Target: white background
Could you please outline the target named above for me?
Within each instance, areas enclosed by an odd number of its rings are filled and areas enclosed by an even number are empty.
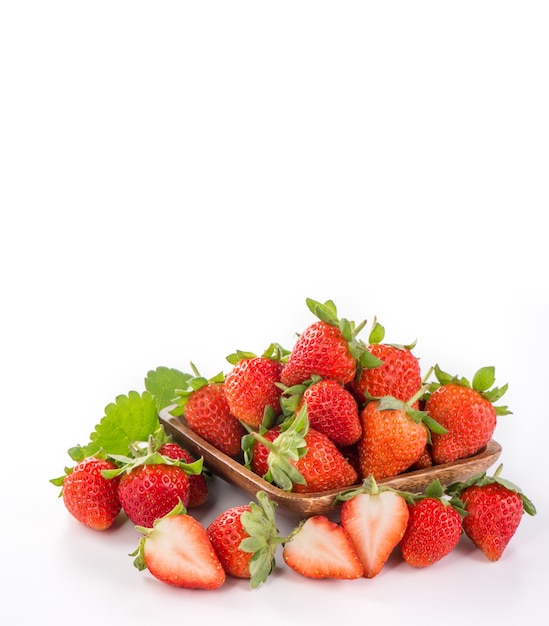
[[[187,622],[238,624],[260,615],[261,622],[296,624],[311,611],[330,620],[430,623],[443,616],[446,623],[542,623],[548,554],[546,464],[549,296],[545,215],[548,208],[548,10],[545,2],[117,2],[21,2],[0,2],[0,278],[1,282],[0,375],[3,402],[0,594],[9,625],[95,624],[99,618],[124,624]],[[109,402],[133,389],[142,391],[146,371],[161,365],[187,370],[191,359],[208,377],[228,367],[224,357],[237,348],[260,352],[273,340],[288,347],[311,320],[304,298],[334,299],[342,315],[357,321],[377,315],[392,342],[418,341],[416,352],[425,368],[437,362],[450,372],[470,377],[479,366],[495,365],[498,384],[510,383],[505,400],[514,414],[500,419],[495,437],[503,446],[504,475],[520,485],[538,507],[537,517],[526,517],[500,562],[491,564],[464,539],[450,556],[430,568],[414,571],[395,555],[377,579],[350,582],[310,581],[293,574],[281,561],[268,583],[253,591],[246,581],[231,580],[215,593],[171,589],[132,567],[130,556],[139,536],[128,523],[103,534],[87,530],[70,518],[49,479],[62,473],[70,446],[85,442]],[[208,505],[196,515],[206,524],[225,508],[250,499],[216,480]],[[282,530],[296,522],[281,512]]]

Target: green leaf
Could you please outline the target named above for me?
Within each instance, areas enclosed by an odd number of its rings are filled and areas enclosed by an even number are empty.
[[[484,392],[491,388],[495,381],[495,368],[492,366],[488,366],[479,369],[474,375],[472,382],[472,388],[480,392]]]
[[[369,338],[369,344],[378,344],[382,342],[385,336],[385,328],[376,321],[370,333]]]
[[[153,370],[149,371],[145,379],[145,389],[155,397],[158,411],[172,404],[176,394],[176,390],[185,388],[192,374],[184,373],[176,369],[161,366]]]

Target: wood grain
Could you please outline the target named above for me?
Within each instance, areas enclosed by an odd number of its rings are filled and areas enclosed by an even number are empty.
[[[203,457],[205,466],[222,479],[248,493],[254,498],[259,490],[266,492],[270,499],[285,509],[302,517],[307,517],[318,514],[327,514],[334,511],[334,502],[338,490],[309,494],[298,494],[286,492],[271,484],[244,467],[242,463],[224,454],[195,433],[178,418],[171,415],[168,408],[160,412],[160,420],[166,431],[178,442],[196,455]],[[483,450],[474,456],[454,462],[411,472],[407,472],[391,478],[378,481],[380,485],[386,485],[397,489],[414,493],[422,493],[433,479],[438,478],[444,486],[453,482],[465,480],[488,469],[496,462],[502,451],[501,445],[492,439]]]

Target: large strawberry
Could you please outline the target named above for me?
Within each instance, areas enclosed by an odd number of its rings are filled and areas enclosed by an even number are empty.
[[[241,438],[246,432],[243,426],[231,412],[226,398],[224,384],[225,378],[223,372],[209,379],[202,377],[193,365],[195,376],[188,379],[186,388],[178,391],[175,400],[179,410],[183,412],[186,422],[192,430],[222,452],[233,458],[239,455],[241,451]]]
[[[361,412],[362,435],[358,443],[359,460],[362,476],[366,477],[372,474],[377,481],[402,473],[419,460],[425,449],[432,431],[443,432],[442,428],[423,411],[416,410],[411,407],[422,393],[422,390],[406,403],[389,396],[367,403]]]
[[[376,321],[369,337],[369,344],[366,348],[372,356],[379,360],[379,364],[368,367],[359,367],[356,376],[350,384],[350,388],[360,403],[364,403],[371,397],[379,398],[385,396],[391,396],[406,402],[419,391],[422,386],[422,379],[420,366],[418,358],[411,352],[416,344],[402,345],[384,343],[385,328]]]
[[[480,451],[491,439],[497,423],[497,416],[510,414],[506,406],[493,406],[506,392],[508,385],[499,388],[493,387],[495,380],[495,372],[493,367],[483,367],[476,372],[471,383],[465,378],[453,377],[440,369],[437,364],[434,369],[438,382],[432,384],[430,393],[425,408],[429,415],[446,429],[445,433],[433,434],[431,452],[435,464],[447,463],[473,455]]]
[[[133,563],[138,570],[148,569],[152,576],[167,584],[184,588],[210,590],[219,588],[226,581],[226,575],[204,528],[196,519],[186,513],[184,507],[179,503],[172,510],[155,522],[151,528],[138,526],[137,528],[143,535],[135,552],[130,555],[135,557]]]
[[[298,411],[306,404],[310,426],[326,435],[338,446],[347,447],[357,442],[362,432],[359,416],[358,404],[352,394],[342,385],[335,381],[321,379],[317,376],[313,376],[310,380],[298,385],[285,389],[280,402],[285,410]]]
[[[117,470],[116,465],[108,460],[94,456],[83,459],[73,468],[68,470],[65,476],[51,481],[54,485],[62,487],[61,494],[65,505],[70,514],[81,523],[95,530],[105,530],[111,526],[121,510],[121,506],[118,496],[118,489],[119,478],[115,477],[111,479],[105,478],[101,473],[106,470]]]
[[[331,578],[338,579],[357,579],[363,575],[363,567],[348,535],[342,527],[323,515],[314,515],[304,520],[287,538],[283,550],[283,558],[286,564],[292,569],[303,576],[315,579]]]
[[[209,489],[205,474],[201,472],[202,473],[189,475],[189,495],[188,502],[186,506],[187,509],[195,508],[205,503],[208,497]],[[174,442],[166,442],[161,445],[159,449],[159,453],[172,459],[178,459],[188,464],[194,463],[197,459],[190,452]]]
[[[402,557],[410,565],[417,568],[426,567],[435,563],[450,553],[458,543],[462,532],[462,513],[452,502],[443,498],[444,491],[440,482],[436,479],[427,487],[425,494],[414,497],[413,502],[408,505],[409,511],[409,518],[406,531],[400,543]]]
[[[230,411],[236,418],[255,429],[261,424],[266,410],[271,411],[276,415],[281,413],[280,400],[281,390],[278,385],[283,367],[282,359],[285,352],[276,344],[272,344],[260,357],[252,353],[239,351],[226,358],[233,366],[226,376],[225,381],[225,394]]]
[[[392,489],[379,486],[371,475],[361,487],[343,492],[338,496],[338,500],[342,501],[340,519],[341,525],[350,538],[364,568],[364,575],[368,578],[372,578],[380,572],[395,548],[400,542],[407,528],[409,513],[407,501],[403,495]]]
[[[257,492],[257,502],[232,507],[219,514],[207,527],[208,536],[221,563],[226,573],[234,577],[249,579],[253,589],[266,580],[275,567],[275,553],[278,546],[281,542],[277,531],[273,504],[264,492]]]
[[[511,482],[500,477],[502,466],[501,464],[490,478],[485,472],[475,476],[464,482],[453,483],[447,487],[446,493],[461,500],[467,513],[463,520],[463,529],[472,542],[492,561],[498,561],[517,530],[524,512],[532,515],[536,515],[536,509],[532,502],[522,493],[521,489]]]
[[[357,326],[344,318],[338,319],[336,305],[330,299],[323,304],[308,298],[306,302],[311,312],[318,317],[319,321],[312,323],[300,334],[291,352],[288,357],[281,376],[282,383],[287,386],[292,386],[301,383],[315,375],[325,379],[333,380],[342,384],[348,384],[356,375],[357,361],[366,363],[370,355],[360,341],[356,337],[364,325],[364,322]]]

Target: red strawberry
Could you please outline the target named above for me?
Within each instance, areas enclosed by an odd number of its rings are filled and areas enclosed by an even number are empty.
[[[406,530],[409,517],[408,505],[404,497],[392,489],[378,487],[371,475],[368,481],[360,488],[341,493],[337,498],[342,501],[340,523],[350,538],[364,568],[364,576],[372,578],[380,572],[394,549],[400,542]]]
[[[189,475],[189,485],[190,489],[188,502],[186,506],[188,509],[195,508],[203,504],[208,499],[208,484],[205,476],[203,472],[193,475]],[[175,443],[171,442],[166,442],[159,448],[159,453],[172,459],[178,459],[183,461],[188,464],[193,464],[197,459],[191,453]]]
[[[479,369],[473,378],[472,385],[464,378],[451,377],[436,366],[434,371],[439,381],[431,386],[432,391],[426,403],[426,410],[430,416],[445,428],[447,432],[443,434],[433,434],[432,443],[432,456],[435,464],[447,463],[476,454],[490,441],[497,423],[497,416],[508,414],[507,407],[495,407],[493,403],[501,398],[507,389],[507,385],[501,388],[490,389],[495,382],[494,367],[486,367]]]
[[[179,504],[165,516],[156,521],[152,528],[137,527],[144,535],[137,549],[131,556],[135,556],[134,563],[135,567],[140,570],[148,569],[153,576],[164,583],[184,588],[210,590],[219,588],[226,581],[226,575],[209,539],[205,528],[194,518],[186,514],[184,508]]]
[[[297,404],[295,410],[299,411],[306,403],[310,426],[326,435],[338,446],[349,446],[357,442],[361,434],[362,429],[359,417],[358,405],[352,394],[339,383],[331,380],[323,380],[315,376],[311,380],[297,386],[287,388],[281,402],[287,406]]]
[[[480,474],[465,482],[455,483],[447,488],[447,493],[461,499],[467,514],[463,520],[463,529],[472,542],[492,561],[499,560],[516,531],[521,521],[524,511],[530,515],[536,515],[536,510],[533,504],[516,485],[499,477],[502,468],[500,464],[493,477],[487,477],[485,473]]]
[[[377,481],[402,473],[418,460],[424,451],[429,439],[429,430],[440,430],[439,426],[431,420],[426,413],[412,409],[410,405],[389,396],[379,400],[369,402],[361,412],[362,436],[358,443],[360,465],[363,478],[372,474]],[[411,405],[416,401],[417,396],[410,399]]]
[[[224,375],[221,373],[210,379],[202,378],[193,366],[196,376],[188,380],[188,387],[184,390],[179,390],[176,403],[183,411],[186,422],[191,429],[222,452],[233,458],[239,455],[241,451],[241,439],[246,432],[243,426],[231,412],[225,395],[224,382]]]
[[[324,379],[333,380],[342,384],[347,384],[355,377],[357,362],[367,352],[362,345],[356,340],[356,336],[364,324],[355,327],[354,323],[344,319],[338,320],[336,306],[332,301],[327,301],[323,304],[307,298],[307,307],[321,320],[310,324],[298,338],[287,360],[281,375],[281,380],[284,385],[291,386],[301,383],[315,375]]]
[[[235,417],[253,428],[258,428],[262,421],[266,410],[273,411],[276,416],[281,413],[280,400],[281,390],[278,386],[283,366],[281,360],[281,350],[274,344],[261,356],[257,356],[251,353],[239,352],[226,358],[234,367],[227,375],[225,381],[225,394],[230,411]]]
[[[449,554],[459,542],[462,530],[462,517],[450,502],[442,499],[443,491],[442,484],[437,480],[431,483],[423,496],[416,497],[414,503],[408,505],[409,511],[409,519],[406,531],[400,543],[402,556],[409,565],[419,568],[431,565]]]
[[[252,589],[265,581],[275,567],[275,554],[277,547],[280,542],[275,522],[274,505],[264,492],[258,492],[256,501],[246,505],[234,506],[218,515],[207,528],[208,536],[221,563],[226,573],[237,578],[251,579]]]
[[[328,578],[341,579],[357,579],[363,575],[363,568],[350,540],[343,528],[323,515],[315,515],[303,521],[288,538],[283,549],[283,559],[288,566],[303,576],[316,579]]]
[[[376,322],[369,338],[370,342],[367,349],[378,360],[380,364],[361,368],[356,378],[351,382],[350,387],[360,403],[366,402],[369,397],[380,398],[386,396],[391,396],[407,403],[419,390],[422,386],[422,379],[419,361],[412,351],[416,343],[404,346],[393,344],[382,343],[385,332],[383,326]]]
[[[110,479],[103,477],[102,471],[116,469],[116,465],[110,461],[95,457],[88,457],[76,465],[66,476],[50,481],[55,485],[62,486],[62,495],[65,506],[71,515],[80,522],[95,530],[105,530],[111,526],[121,510],[117,489],[119,480],[117,477]]]

